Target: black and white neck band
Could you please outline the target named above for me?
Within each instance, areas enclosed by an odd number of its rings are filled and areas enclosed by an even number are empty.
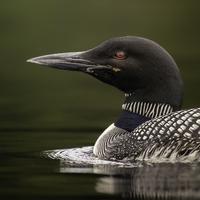
[[[173,107],[168,104],[156,103],[138,102],[131,102],[129,103],[124,103],[122,106],[122,110],[125,110],[134,113],[138,113],[136,114],[142,115],[149,118],[154,118],[165,115],[170,114],[172,111],[173,113]]]

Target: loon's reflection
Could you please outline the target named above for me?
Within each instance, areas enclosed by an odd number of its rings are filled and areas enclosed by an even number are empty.
[[[147,165],[147,164],[137,167],[126,168],[117,166],[102,165],[84,168],[78,167],[68,167],[61,161],[60,172],[75,173],[83,173],[102,174],[103,176],[97,178],[97,181],[95,186],[95,190],[99,193],[119,195],[123,198],[128,198],[147,199],[151,198],[156,199],[200,199],[200,164],[188,164],[178,163],[174,164],[164,163]]]
[[[111,176],[102,177],[98,179],[95,189],[101,193],[118,194],[125,198],[141,198],[146,199],[150,198],[163,199],[193,199],[200,198],[200,165],[182,164],[168,164],[164,164],[144,165],[143,167],[139,167],[131,169],[117,169],[115,174]]]

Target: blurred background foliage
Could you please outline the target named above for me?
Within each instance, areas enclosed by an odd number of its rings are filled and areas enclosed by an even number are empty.
[[[1,59],[0,74],[0,130],[11,129],[75,129],[96,129],[105,127],[115,120],[120,111],[124,96],[119,91],[88,76],[77,72],[61,71],[27,63],[25,62],[28,58],[51,53],[86,50],[95,46],[106,39],[113,37],[127,35],[136,35],[149,38],[157,42],[171,53],[180,68],[185,84],[185,90],[184,107],[192,107],[199,106],[200,102],[199,83],[200,65],[200,16],[199,18],[200,3],[195,0],[186,1],[176,0],[161,1],[155,0],[127,0],[123,1],[111,0],[83,0],[17,0],[13,1],[1,0],[0,13],[0,55]]]

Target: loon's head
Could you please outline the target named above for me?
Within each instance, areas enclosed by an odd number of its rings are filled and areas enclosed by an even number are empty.
[[[182,99],[182,80],[177,66],[173,59],[166,50],[151,40],[139,37],[127,36],[125,37],[121,37],[113,38],[102,43],[96,47],[87,51],[53,54],[33,58],[27,61],[34,63],[48,66],[64,70],[80,71],[91,75],[98,79],[119,89],[127,94],[134,94],[129,97],[129,101],[141,101],[148,102],[165,103],[171,105],[176,110],[181,107]]]

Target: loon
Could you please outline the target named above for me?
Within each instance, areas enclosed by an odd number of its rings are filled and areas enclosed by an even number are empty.
[[[177,157],[195,155],[200,157],[200,108],[196,108],[185,110],[181,110],[181,106],[183,97],[183,82],[178,68],[172,56],[162,47],[153,41],[145,38],[133,36],[125,36],[108,39],[96,47],[85,51],[54,54],[36,57],[28,60],[28,62],[45,65],[63,70],[79,71],[90,75],[101,81],[117,88],[125,94],[125,100],[122,106],[122,111],[116,122],[112,124],[100,135],[95,144],[93,150],[94,155],[100,159],[111,160],[135,159],[139,157],[146,158],[155,155],[168,158],[173,155]]]

